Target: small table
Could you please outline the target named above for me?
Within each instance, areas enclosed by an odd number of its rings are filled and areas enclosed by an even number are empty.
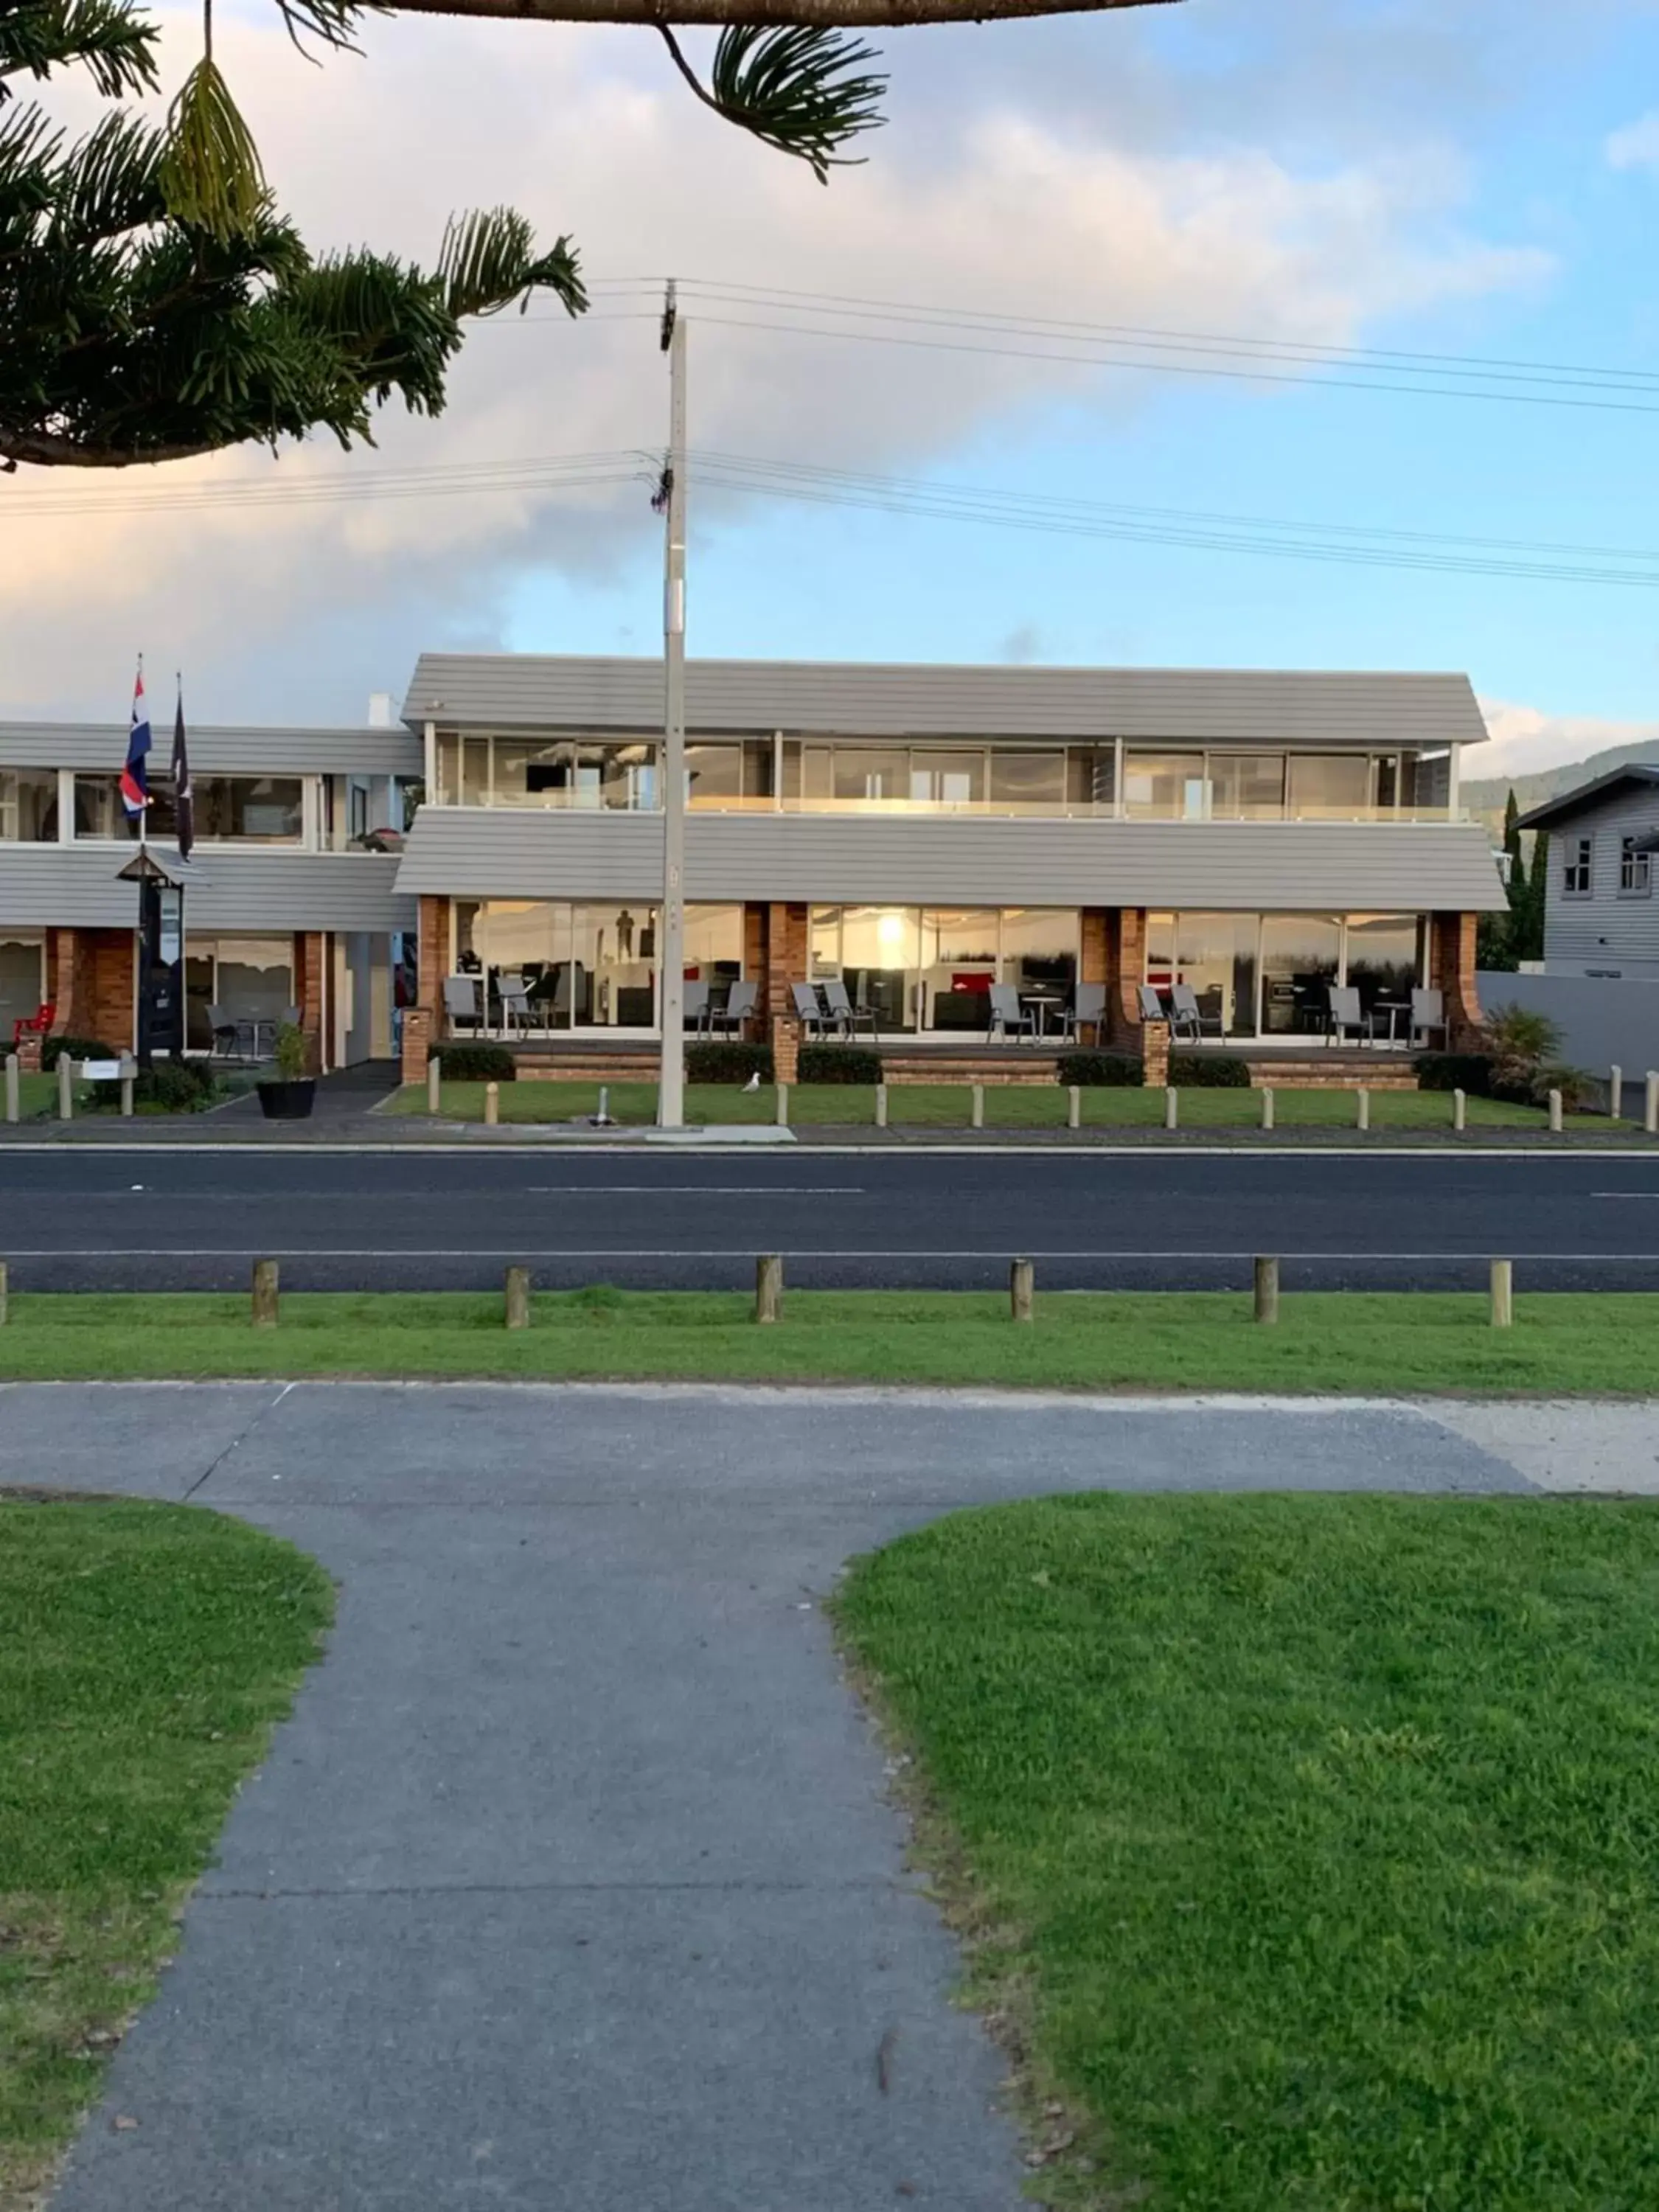
[[[1038,1039],[1048,1034],[1048,1015],[1051,1009],[1058,1011],[1063,1005],[1063,1000],[1052,993],[1039,991],[1028,991],[1019,993],[1019,1003],[1022,1009],[1033,1016],[1034,1035]]]
[[[1412,1009],[1410,1000],[1379,1000],[1373,1001],[1373,1013],[1385,1013],[1388,1018],[1388,1042],[1391,1044],[1397,1041],[1396,1018],[1400,1014],[1410,1015]]]

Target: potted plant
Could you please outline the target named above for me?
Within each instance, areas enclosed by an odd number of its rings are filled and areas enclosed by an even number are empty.
[[[313,1109],[315,1080],[305,1074],[307,1041],[303,1031],[295,1024],[285,1022],[277,1030],[276,1039],[276,1079],[261,1079],[257,1086],[262,1110],[266,1119],[298,1119],[309,1117]]]

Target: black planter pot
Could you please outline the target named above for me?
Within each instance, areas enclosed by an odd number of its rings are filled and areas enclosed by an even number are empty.
[[[303,1119],[311,1116],[314,1102],[315,1080],[308,1078],[289,1080],[276,1079],[258,1081],[257,1087],[264,1117],[274,1120]]]

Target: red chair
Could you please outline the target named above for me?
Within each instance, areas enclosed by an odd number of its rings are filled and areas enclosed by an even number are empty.
[[[50,1031],[57,1012],[56,1003],[42,1002],[33,1017],[18,1018],[13,1023],[12,1048],[15,1052],[27,1036],[37,1036],[44,1039]]]

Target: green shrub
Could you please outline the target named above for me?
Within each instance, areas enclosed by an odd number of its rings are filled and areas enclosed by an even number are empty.
[[[1182,1088],[1250,1088],[1251,1077],[1248,1061],[1242,1055],[1220,1052],[1174,1053],[1170,1055],[1168,1080],[1170,1086]]]
[[[434,1048],[432,1056],[438,1060],[444,1081],[515,1081],[518,1069],[514,1055],[506,1046],[494,1041],[449,1041]]]
[[[287,1084],[301,1080],[307,1073],[307,1042],[305,1033],[297,1024],[284,1022],[278,1026],[275,1038],[275,1054],[280,1079]]]
[[[803,1084],[877,1085],[883,1080],[883,1065],[878,1053],[848,1043],[802,1043],[798,1054],[798,1080]]]
[[[41,1052],[41,1069],[47,1073],[55,1071],[59,1059],[65,1055],[76,1061],[86,1060],[116,1060],[120,1056],[118,1049],[92,1037],[63,1036],[48,1037],[43,1042]]]
[[[216,1072],[205,1060],[156,1060],[149,1070],[136,1070],[133,1080],[134,1107],[164,1112],[198,1112],[214,1103],[222,1093]],[[94,1108],[119,1109],[122,1086],[118,1079],[100,1080],[92,1087]]]
[[[733,1038],[706,1040],[687,1044],[685,1054],[685,1079],[695,1084],[720,1085],[745,1084],[757,1073],[763,1083],[770,1083],[774,1077],[773,1054],[769,1045]]]
[[[1449,1092],[1460,1089],[1471,1096],[1491,1096],[1493,1060],[1490,1054],[1432,1052],[1419,1055],[1414,1063],[1419,1090]]]
[[[1065,1087],[1143,1087],[1145,1080],[1144,1065],[1139,1058],[1125,1054],[1096,1051],[1077,1051],[1060,1054],[1056,1065],[1057,1081]]]

